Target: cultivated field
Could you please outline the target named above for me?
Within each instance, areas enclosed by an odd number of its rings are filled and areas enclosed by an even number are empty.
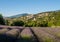
[[[60,28],[56,28],[46,27],[24,27],[12,26],[13,27],[7,26],[0,26],[0,42],[60,42]]]

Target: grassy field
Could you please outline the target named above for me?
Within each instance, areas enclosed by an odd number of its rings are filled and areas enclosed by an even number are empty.
[[[7,26],[0,26],[0,42],[60,42],[60,28],[56,28],[46,27],[24,27],[12,26],[13,27]]]

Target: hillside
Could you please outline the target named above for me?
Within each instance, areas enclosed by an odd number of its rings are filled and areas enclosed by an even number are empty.
[[[16,18],[10,19],[9,21],[13,22],[11,21],[21,20],[25,22],[26,23],[28,23],[28,25],[35,25],[33,24],[38,25],[40,25],[45,26],[46,25],[47,27],[47,25],[50,26],[60,26],[60,10],[56,10],[58,11],[51,11],[45,12],[34,14],[27,15]],[[43,25],[43,24],[44,24],[44,25]]]
[[[18,18],[23,16],[27,16],[29,14],[27,13],[22,13],[24,14],[20,14],[8,17],[9,18]]]

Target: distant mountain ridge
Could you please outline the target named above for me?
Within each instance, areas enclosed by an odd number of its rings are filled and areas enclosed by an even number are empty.
[[[22,13],[24,14],[20,14],[8,17],[9,18],[16,18],[20,17],[30,15],[27,13]]]

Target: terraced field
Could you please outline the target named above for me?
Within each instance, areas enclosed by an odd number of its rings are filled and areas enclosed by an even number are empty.
[[[0,26],[0,42],[60,42],[60,28],[56,28],[46,27],[24,27],[12,26],[14,27],[6,26]]]

